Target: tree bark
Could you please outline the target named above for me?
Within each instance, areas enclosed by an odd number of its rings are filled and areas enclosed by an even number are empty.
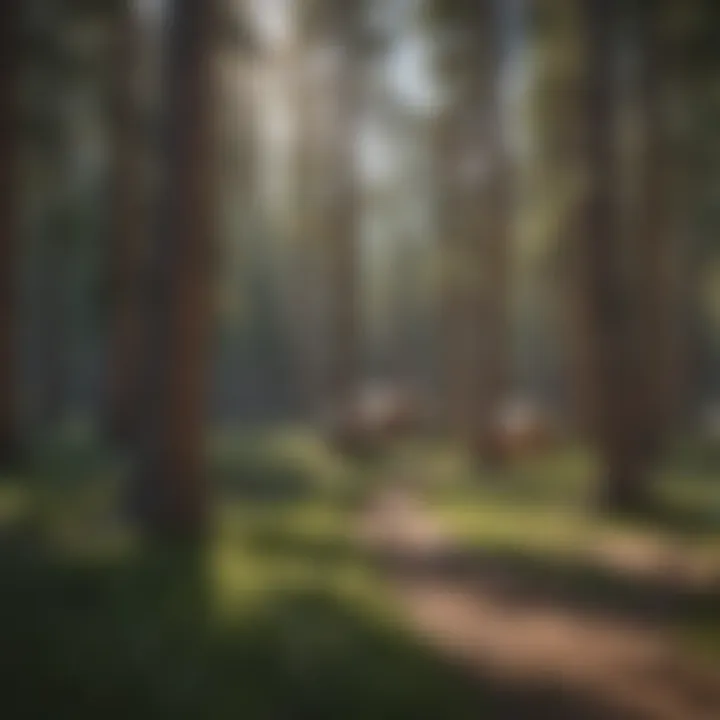
[[[205,386],[211,318],[210,268],[215,194],[213,183],[213,56],[216,3],[209,0],[174,0],[167,23],[164,78],[164,175],[160,204],[160,227],[151,241],[146,305],[147,335],[143,347],[143,420],[139,425],[139,460],[132,486],[132,510],[147,533],[164,537],[198,537],[206,530],[209,510],[208,493],[203,474],[203,433],[205,417]]]
[[[577,239],[580,246],[577,271],[584,291],[580,298],[587,328],[584,362],[588,374],[590,422],[589,429],[604,469],[600,484],[600,502],[607,510],[632,513],[644,511],[647,506],[652,454],[648,448],[644,419],[648,401],[647,388],[641,377],[652,351],[636,341],[637,319],[644,316],[643,307],[635,294],[636,273],[628,273],[625,265],[627,237],[623,235],[619,215],[617,188],[620,181],[615,130],[616,112],[616,82],[614,56],[618,14],[618,0],[583,0],[586,58],[585,143],[588,177],[582,212],[583,235]],[[634,254],[639,261],[647,260],[642,252]]]
[[[670,189],[669,131],[667,126],[666,83],[669,67],[664,58],[661,8],[656,4],[647,4],[640,18],[640,45],[643,56],[639,84],[640,119],[645,141],[640,160],[641,170],[639,178],[641,186],[638,267],[640,278],[636,286],[640,308],[636,337],[640,345],[637,355],[642,358],[638,371],[638,381],[644,383],[645,397],[643,416],[639,419],[645,435],[644,443],[650,456],[649,461],[656,462],[677,416],[680,403],[679,377],[681,373],[682,335],[678,310],[683,279],[683,255],[673,223],[673,199]]]

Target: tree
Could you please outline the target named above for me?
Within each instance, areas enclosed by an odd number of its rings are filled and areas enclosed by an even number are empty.
[[[4,5],[3,21],[0,25],[0,467],[15,460],[17,451],[16,380],[14,363],[15,345],[15,281],[17,276],[18,222],[18,145],[20,38],[20,27],[22,3],[18,0],[10,0]]]
[[[327,243],[329,288],[329,336],[328,399],[342,407],[350,401],[358,383],[359,347],[359,298],[358,269],[359,196],[357,182],[356,151],[356,139],[358,127],[361,63],[362,1],[350,0],[343,3],[330,2],[323,5],[324,17],[324,41],[327,52],[334,53],[334,68],[332,96],[334,100],[334,112],[328,138],[328,165],[323,190],[325,225],[323,234]]]
[[[208,0],[176,0],[170,5],[166,26],[164,76],[164,120],[163,175],[158,230],[151,239],[149,252],[146,307],[146,333],[143,344],[143,419],[138,424],[139,457],[131,488],[132,510],[147,532],[164,536],[193,537],[203,533],[208,515],[208,494],[203,477],[203,441],[205,381],[211,313],[210,272],[213,220],[213,49],[218,20],[216,3]]]
[[[678,386],[677,377],[680,373],[679,320],[676,309],[679,305],[680,277],[682,263],[677,234],[672,226],[671,159],[666,98],[668,87],[666,79],[670,67],[665,58],[663,3],[642,4],[636,19],[641,60],[638,82],[638,102],[643,141],[640,148],[638,177],[640,206],[638,215],[636,264],[637,278],[634,285],[637,326],[632,334],[638,347],[634,355],[640,362],[637,372],[637,383],[643,383],[644,396],[637,421],[645,437],[641,441],[648,453],[647,461],[651,466],[657,462],[678,409]]]
[[[583,39],[579,21],[580,5],[574,0],[533,0],[529,14],[533,77],[530,111],[532,140],[527,168],[529,187],[527,212],[532,221],[532,243],[540,250],[545,273],[553,325],[556,329],[556,370],[559,382],[557,401],[562,414],[579,428],[584,425],[588,402],[586,385],[590,375],[586,371],[587,319],[581,309],[585,290],[575,266],[580,246],[577,239],[582,233],[582,217],[579,211],[585,150],[583,141]]]
[[[146,216],[143,205],[146,196],[143,150],[147,151],[142,142],[142,121],[138,83],[142,49],[136,5],[130,1],[115,3],[112,92],[113,170],[113,203],[110,257],[112,304],[108,359],[107,431],[114,440],[127,440],[134,422],[138,419],[138,379],[142,307],[141,283],[146,235]]]
[[[618,200],[618,186],[624,183],[616,132],[618,112],[618,81],[615,73],[619,23],[622,19],[618,3],[586,0],[583,4],[584,36],[586,40],[586,82],[584,136],[588,174],[587,191],[582,208],[582,235],[578,237],[578,281],[584,290],[579,299],[586,326],[583,369],[587,372],[589,427],[605,469],[601,484],[602,502],[608,509],[633,512],[645,510],[649,503],[649,483],[661,447],[667,416],[667,389],[671,382],[669,334],[668,324],[673,301],[668,275],[669,245],[662,218],[665,203],[666,173],[662,124],[664,115],[658,75],[659,44],[656,8],[641,17],[643,68],[640,78],[639,109],[643,122],[644,149],[636,155],[632,177],[637,183],[639,222],[622,215]]]
[[[306,0],[299,3],[295,18],[295,41],[288,59],[288,68],[295,118],[293,158],[293,175],[295,202],[291,252],[294,270],[292,285],[292,329],[296,394],[302,415],[313,421],[323,409],[320,403],[325,402],[322,374],[325,355],[323,346],[324,332],[323,293],[325,285],[323,256],[325,250],[322,233],[322,210],[319,197],[322,191],[324,163],[327,153],[323,143],[325,126],[320,99],[324,92],[328,92],[318,65],[324,8],[322,3]]]
[[[613,508],[631,506],[639,503],[641,460],[628,396],[628,367],[624,353],[628,329],[627,299],[618,261],[622,246],[614,195],[617,179],[614,126],[614,111],[613,34],[617,17],[617,3],[598,0],[583,0],[583,30],[586,43],[586,65],[584,117],[583,123],[588,179],[582,210],[582,234],[576,239],[580,246],[576,270],[583,293],[580,298],[588,332],[584,338],[586,344],[583,368],[589,377],[586,385],[590,428],[605,465],[606,476],[603,482],[604,501]]]
[[[449,99],[439,130],[438,158],[441,164],[439,175],[441,199],[440,218],[444,272],[444,324],[446,332],[445,382],[450,422],[480,456],[486,460],[498,461],[496,437],[498,413],[507,393],[509,356],[508,297],[509,284],[508,161],[502,129],[502,105],[500,93],[501,32],[497,5],[490,0],[474,3],[456,0],[452,2],[438,2],[435,9],[439,20],[448,29],[449,45],[445,51],[444,82]]]

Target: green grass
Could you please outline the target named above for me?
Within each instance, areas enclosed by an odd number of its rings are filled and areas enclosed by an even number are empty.
[[[199,551],[142,546],[123,524],[117,509],[125,468],[78,429],[38,451],[24,473],[0,481],[0,677],[3,718],[243,718],[270,720],[476,718],[583,717],[582,700],[574,711],[567,698],[558,703],[544,690],[502,684],[498,678],[468,675],[438,657],[415,636],[381,577],[352,534],[358,504],[382,479],[382,467],[344,462],[310,434],[291,429],[268,433],[218,432],[212,439],[207,463],[217,499],[213,538]],[[578,601],[589,597],[620,609],[644,606],[647,590],[589,563],[587,552],[602,534],[633,533],[684,544],[694,552],[716,547],[717,534],[615,524],[594,519],[584,508],[588,461],[575,453],[517,466],[504,478],[481,476],[463,457],[441,446],[400,447],[393,459],[425,493],[447,526],[467,548],[496,557],[526,573],[554,576],[574,589]],[[713,652],[718,626],[698,603],[684,605],[678,628],[697,652]],[[682,502],[707,506],[715,486],[695,467],[691,487],[674,487]]]
[[[406,629],[385,588],[351,534],[354,500],[362,483],[362,472],[333,457],[316,439],[290,432],[264,436],[218,435],[210,450],[210,473],[219,494],[214,536],[201,551],[143,547],[121,527],[115,510],[121,470],[86,438],[73,437],[39,452],[26,478],[7,478],[0,492],[0,613],[2,718],[268,718],[433,718],[453,707],[452,717],[475,717],[479,687],[419,644]]]

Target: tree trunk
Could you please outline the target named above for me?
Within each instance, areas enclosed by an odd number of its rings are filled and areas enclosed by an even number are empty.
[[[15,283],[17,274],[18,216],[18,130],[19,96],[18,92],[20,49],[19,34],[22,2],[18,0],[8,0],[4,6],[3,19],[0,25],[0,468],[13,463],[17,458],[18,447],[16,405],[15,338]]]
[[[500,408],[507,395],[509,355],[508,280],[509,241],[508,232],[508,162],[502,130],[500,83],[501,33],[497,6],[490,0],[484,0],[469,7],[452,19],[460,33],[449,60],[450,75],[458,84],[458,99],[447,110],[440,133],[438,151],[441,168],[441,227],[444,274],[445,389],[450,426],[483,460],[498,462],[497,424]]]
[[[360,31],[360,1],[349,0],[341,4],[333,3],[327,6],[327,40],[337,51],[337,63],[333,91],[335,100],[334,115],[329,139],[330,151],[328,174],[324,188],[326,204],[325,215],[327,226],[324,235],[329,256],[329,337],[328,398],[331,404],[342,407],[350,402],[358,384],[360,343],[359,338],[359,286],[358,279],[359,193],[355,150],[358,126],[361,62],[358,50]]]
[[[138,382],[141,322],[143,312],[141,283],[146,221],[143,204],[145,194],[142,152],[140,105],[138,77],[141,50],[139,21],[132,2],[120,2],[115,25],[113,127],[114,136],[113,155],[113,219],[110,258],[112,300],[111,317],[111,332],[108,345],[108,360],[106,428],[111,439],[123,442],[129,439],[132,428],[138,420]]]
[[[313,422],[319,419],[324,398],[323,367],[324,362],[323,335],[324,300],[323,295],[323,269],[322,210],[318,201],[323,169],[322,154],[324,141],[321,113],[318,107],[323,88],[313,68],[313,52],[316,48],[319,20],[317,13],[323,10],[308,3],[302,3],[298,11],[296,44],[292,56],[292,79],[293,107],[295,114],[294,161],[294,182],[295,206],[294,210],[293,265],[295,269],[293,284],[293,341],[296,396],[300,413],[303,419]]]
[[[580,299],[588,330],[585,357],[586,369],[590,376],[590,430],[603,465],[600,493],[604,507],[612,511],[635,512],[644,510],[647,503],[651,455],[645,446],[645,433],[641,421],[647,396],[638,374],[647,355],[639,356],[633,337],[640,309],[623,265],[625,238],[621,231],[616,191],[619,180],[615,126],[616,79],[614,65],[615,34],[618,8],[617,0],[583,0],[587,59],[585,119],[585,141],[588,176],[586,194],[582,210],[583,234],[578,240],[580,246],[578,272],[584,292]]]
[[[639,345],[637,354],[641,359],[637,381],[644,383],[645,397],[639,422],[645,435],[644,443],[651,461],[657,461],[678,412],[681,345],[678,311],[682,279],[682,253],[673,226],[672,198],[669,182],[669,141],[665,95],[667,89],[660,21],[661,10],[654,4],[646,6],[639,20],[641,24],[640,47],[643,54],[639,85],[640,118],[645,140],[641,155],[639,180],[641,185],[638,266],[639,278],[636,289],[641,310],[638,314],[638,326],[635,336]]]
[[[163,191],[160,201],[160,226],[150,245],[147,308],[147,336],[143,346],[143,421],[139,425],[139,461],[133,481],[131,504],[137,519],[149,534],[164,537],[196,537],[204,533],[208,517],[208,492],[203,477],[203,430],[205,418],[205,386],[211,318],[210,267],[214,208],[212,120],[214,31],[216,26],[215,3],[208,0],[176,0],[170,7],[165,48],[164,89],[165,138]]]
[[[484,271],[481,277],[478,319],[484,319],[478,368],[480,375],[479,392],[475,400],[478,415],[476,421],[481,459],[494,462],[503,461],[501,444],[496,441],[502,406],[508,400],[511,367],[509,306],[510,298],[509,266],[510,260],[509,205],[510,201],[509,162],[504,134],[503,109],[501,90],[502,34],[499,4],[488,0],[481,19],[485,52],[479,54],[481,81],[485,111],[484,122],[486,127],[484,140],[487,169],[486,187],[482,189],[485,196],[485,213],[480,231],[480,263]]]
[[[441,270],[441,291],[440,295],[439,332],[441,340],[441,392],[444,423],[452,436],[463,438],[467,425],[465,407],[467,395],[465,386],[467,372],[463,372],[463,359],[468,354],[462,351],[467,329],[463,320],[465,304],[460,279],[461,271],[466,265],[467,259],[463,257],[460,167],[463,155],[463,140],[461,131],[461,116],[458,105],[454,103],[444,110],[435,129],[435,173],[438,202],[439,258]]]
[[[599,493],[598,502],[600,509],[611,513],[630,514],[645,513],[651,506],[652,499],[650,489],[653,467],[648,461],[647,454],[631,439],[627,444],[617,443],[604,455],[605,468]]]

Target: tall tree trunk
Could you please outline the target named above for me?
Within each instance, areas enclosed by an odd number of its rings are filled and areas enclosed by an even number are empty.
[[[533,0],[533,6],[547,18],[547,30],[540,36],[536,51],[539,56],[533,103],[536,124],[533,153],[536,158],[533,186],[534,207],[543,213],[551,212],[555,220],[544,239],[557,254],[553,269],[558,282],[552,294],[553,311],[559,331],[561,348],[561,371],[567,380],[562,392],[561,409],[565,419],[579,431],[588,430],[591,402],[590,367],[587,315],[584,311],[585,285],[581,273],[577,272],[582,249],[578,240],[583,234],[583,216],[577,199],[582,187],[581,173],[586,166],[583,123],[585,79],[581,70],[584,58],[580,22],[581,8],[577,0]]]
[[[208,515],[208,491],[203,478],[203,432],[205,417],[205,387],[211,319],[210,266],[215,193],[213,185],[213,59],[214,33],[217,26],[216,2],[208,0],[176,0],[170,5],[165,42],[164,100],[165,132],[163,192],[160,203],[160,228],[150,247],[147,306],[147,338],[143,345],[143,421],[139,425],[139,461],[133,481],[133,510],[148,533],[163,536],[196,537],[204,532]]]
[[[139,20],[133,2],[118,2],[115,23],[113,70],[114,74],[113,131],[113,220],[110,255],[111,287],[112,291],[111,328],[108,346],[107,407],[107,431],[113,440],[128,441],[132,427],[138,420],[138,382],[141,322],[143,310],[141,282],[146,232],[146,216],[144,211],[145,181],[142,164],[140,101],[138,82],[141,51]]]
[[[656,462],[678,414],[683,341],[678,311],[683,280],[683,250],[678,242],[677,229],[673,227],[674,199],[670,191],[670,138],[667,120],[666,83],[669,67],[664,59],[665,51],[662,23],[662,3],[646,4],[640,17],[642,65],[639,81],[640,118],[644,136],[640,165],[640,213],[638,267],[640,278],[636,285],[642,312],[638,313],[638,327],[635,336],[639,342],[638,355],[641,359],[637,381],[644,381],[645,396],[641,419],[649,463]]]
[[[616,190],[619,181],[615,127],[616,76],[614,70],[615,34],[618,8],[617,0],[583,0],[584,26],[587,48],[587,65],[585,119],[585,142],[588,172],[587,190],[583,207],[583,235],[577,239],[580,245],[578,274],[585,291],[581,299],[588,329],[586,359],[590,380],[590,428],[604,468],[601,483],[601,501],[608,509],[633,512],[644,509],[648,499],[649,459],[639,418],[646,398],[642,386],[637,384],[639,359],[631,341],[639,305],[634,303],[623,263],[624,240],[619,220]]]
[[[463,154],[463,144],[459,107],[454,102],[443,111],[436,128],[435,139],[435,172],[438,203],[439,257],[441,269],[441,292],[440,296],[439,331],[441,339],[441,391],[444,422],[453,436],[463,437],[467,424],[464,418],[466,397],[463,367],[463,343],[465,338],[464,303],[460,280],[462,269],[466,267],[467,259],[463,257],[460,170]]]
[[[358,279],[359,193],[355,150],[358,127],[361,62],[359,51],[361,1],[349,0],[343,3],[331,3],[326,6],[327,40],[337,53],[333,93],[335,105],[331,131],[327,140],[330,144],[328,173],[325,188],[327,206],[325,210],[326,226],[325,237],[329,259],[329,336],[328,399],[341,407],[350,402],[359,380],[359,284]]]
[[[499,411],[507,393],[509,356],[508,279],[509,244],[508,229],[508,163],[502,130],[500,85],[501,32],[497,5],[491,0],[483,0],[465,8],[451,20],[460,33],[449,61],[450,77],[458,83],[458,97],[446,113],[438,147],[441,164],[441,228],[444,262],[444,321],[446,336],[445,384],[451,425],[482,459],[494,462],[501,461],[496,433]]]
[[[18,212],[18,121],[20,44],[19,40],[22,0],[9,0],[4,5],[3,19],[0,25],[0,467],[15,461],[17,452],[16,377],[14,362],[15,342],[15,283],[17,276]]]
[[[483,459],[491,461],[502,461],[502,449],[495,439],[501,410],[508,395],[511,363],[509,301],[510,224],[509,209],[510,196],[509,175],[510,169],[504,133],[502,96],[501,92],[502,30],[499,5],[491,0],[486,0],[479,18],[483,41],[479,45],[486,49],[478,54],[481,95],[478,100],[485,108],[482,118],[484,129],[484,148],[487,176],[481,192],[484,197],[484,217],[479,218],[479,238],[481,275],[479,279],[478,313],[476,322],[482,322],[477,371],[479,375],[478,393],[475,397],[475,424],[478,434],[478,448]]]
[[[317,47],[319,23],[318,13],[323,11],[317,4],[302,2],[297,12],[296,41],[291,56],[293,64],[292,75],[293,108],[295,115],[294,158],[294,193],[295,197],[293,245],[292,249],[295,272],[293,287],[293,342],[296,395],[300,412],[305,420],[316,421],[322,409],[324,387],[323,378],[323,264],[322,221],[319,195],[322,171],[323,127],[319,101],[323,91],[313,61],[313,54]]]

